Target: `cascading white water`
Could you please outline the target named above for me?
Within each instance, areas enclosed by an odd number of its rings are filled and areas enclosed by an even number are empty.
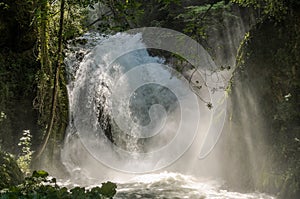
[[[207,148],[211,146],[210,139],[205,139],[209,144],[202,142],[208,130],[219,128],[220,124],[212,125],[211,118],[215,114],[221,118],[222,112],[217,103],[224,105],[224,102],[213,102],[214,108],[210,111],[203,102],[195,95],[194,90],[190,88],[190,83],[183,76],[164,64],[164,59],[149,56],[142,38],[142,34],[133,34],[119,33],[113,36],[102,36],[96,33],[89,33],[78,39],[85,44],[70,44],[68,56],[66,63],[70,72],[70,81],[68,87],[70,110],[70,120],[65,144],[62,154],[63,163],[71,174],[71,183],[76,184],[92,185],[104,180],[112,180],[120,183],[117,198],[206,198],[273,198],[262,194],[243,194],[222,190],[219,182],[198,178],[201,174],[206,172],[217,164],[216,160],[199,161],[200,146]],[[197,92],[205,101],[210,98],[211,93],[204,89]],[[133,173],[143,173],[145,172],[155,172],[155,174],[139,175]],[[196,82],[203,81],[200,76],[195,76]],[[196,178],[181,173],[192,173]],[[212,144],[216,139],[216,135],[212,139]],[[186,72],[191,75],[192,70]],[[200,168],[208,167],[204,170]]]
[[[76,79],[69,84],[70,113],[71,117],[67,135],[67,143],[64,151],[68,151],[68,141],[78,137],[87,151],[100,162],[115,169],[136,173],[160,169],[175,161],[189,146],[192,142],[198,125],[199,112],[193,110],[199,106],[196,95],[190,90],[188,82],[180,77],[174,70],[162,64],[163,60],[149,56],[140,34],[131,35],[127,34],[118,34],[107,38],[99,38],[95,47],[84,58],[82,62],[73,64],[79,64],[79,68],[74,71],[74,66],[70,69]],[[185,131],[184,135],[178,131]],[[62,158],[66,161],[69,157]]]

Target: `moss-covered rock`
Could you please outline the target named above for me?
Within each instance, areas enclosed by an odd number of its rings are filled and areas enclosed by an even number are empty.
[[[300,89],[300,75],[299,71],[300,59],[300,18],[299,11],[293,11],[284,21],[278,22],[267,20],[259,24],[251,30],[245,39],[240,49],[237,59],[237,66],[232,81],[230,92],[230,102],[233,107],[229,110],[231,126],[229,128],[231,139],[229,143],[234,146],[231,150],[227,151],[227,157],[231,157],[231,161],[226,166],[233,169],[235,164],[239,166],[239,168],[228,174],[227,178],[231,179],[233,186],[248,187],[275,194],[282,198],[299,198],[300,194],[300,137],[299,133],[300,125],[300,115],[299,111],[300,107],[299,93]],[[233,148],[244,148],[248,153],[240,153]],[[242,180],[236,182],[237,176],[242,177]]]

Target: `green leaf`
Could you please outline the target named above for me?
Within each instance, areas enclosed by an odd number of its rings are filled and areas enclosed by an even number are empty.
[[[116,190],[117,186],[116,184],[109,181],[105,183],[102,183],[102,185],[100,189],[100,192],[103,196],[111,198],[112,197],[116,194]]]
[[[39,171],[33,171],[32,177],[33,177],[40,178],[38,177],[45,178],[49,176],[49,175],[46,171],[42,170],[37,170]]]
[[[74,188],[69,191],[72,193],[72,198],[74,199],[78,199],[76,198],[80,199],[85,197],[85,188],[77,187]]]

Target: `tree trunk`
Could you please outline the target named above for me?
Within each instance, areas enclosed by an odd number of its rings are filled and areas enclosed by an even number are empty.
[[[52,132],[55,119],[57,103],[57,100],[59,88],[59,82],[60,70],[62,62],[62,52],[63,32],[64,16],[65,0],[61,0],[60,15],[59,29],[58,36],[58,41],[57,60],[57,65],[55,75],[55,81],[52,98],[51,113],[51,118],[48,125],[46,135],[43,142],[42,146],[38,153],[37,152],[36,158],[40,157],[41,153],[42,154],[46,147]]]
[[[48,14],[49,8],[48,1],[46,0],[41,0],[40,3],[40,11],[39,32],[39,36],[40,48],[39,57],[41,65],[41,73],[39,77],[39,81],[38,100],[38,109],[40,114],[43,115],[44,113],[44,102],[47,97],[48,90],[49,86],[46,86],[52,83],[47,81],[52,81],[47,77],[54,73],[52,73],[52,69],[51,62],[49,58],[49,51],[48,44],[49,46],[48,39],[49,41],[48,28]],[[44,74],[48,75],[46,77]]]

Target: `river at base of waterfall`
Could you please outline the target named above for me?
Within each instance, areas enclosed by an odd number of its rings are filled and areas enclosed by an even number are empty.
[[[127,179],[123,181],[116,181],[117,185],[117,193],[114,198],[117,199],[128,199],[126,198],[135,199],[153,198],[158,199],[182,199],[186,198],[191,199],[275,199],[276,197],[262,193],[256,192],[250,192],[244,193],[233,191],[228,190],[224,184],[219,181],[214,180],[205,178],[201,179],[196,178],[192,176],[178,173],[170,172],[163,172],[160,173],[137,175],[131,178]],[[68,181],[62,181],[58,184],[62,186],[72,187],[75,186],[81,186],[77,184],[74,185],[70,180]],[[92,186],[91,184],[88,188],[100,185],[94,181]]]

